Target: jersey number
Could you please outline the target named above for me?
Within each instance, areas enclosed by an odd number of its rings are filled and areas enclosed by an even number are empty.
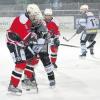
[[[92,26],[95,26],[95,19],[91,19],[90,22],[91,20]]]

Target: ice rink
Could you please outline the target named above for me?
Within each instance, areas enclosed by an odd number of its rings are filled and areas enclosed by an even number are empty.
[[[79,48],[75,48],[62,46],[59,47],[58,58],[57,62],[58,66],[59,66],[57,70],[55,70],[56,83],[56,87],[53,89],[50,88],[48,84],[49,83],[43,66],[40,61],[39,63],[35,70],[36,72],[36,77],[38,85],[39,91],[39,93],[37,94],[32,93],[34,92],[26,92],[24,89],[22,96],[17,96],[9,94],[8,94],[7,90],[11,73],[14,68],[14,64],[8,50],[6,46],[5,32],[0,32],[0,74],[0,100],[100,100],[100,36],[99,32],[96,38],[96,42],[94,53],[95,51],[95,57],[93,57],[89,54],[89,50],[87,56],[85,59],[81,59],[79,58],[80,50]],[[67,42],[62,39],[62,37],[60,38],[61,42],[62,43],[75,45],[79,45],[79,39],[80,35],[76,35],[71,41]],[[70,33],[66,33],[62,35],[68,37],[69,39],[72,35],[72,31],[70,35]]]

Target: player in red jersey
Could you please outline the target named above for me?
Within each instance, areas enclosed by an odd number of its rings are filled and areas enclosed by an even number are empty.
[[[28,59],[29,60],[31,61],[33,65],[37,63],[38,63],[38,59],[33,60],[28,58],[32,58],[34,55],[35,54],[31,54],[33,53],[29,51],[31,39],[32,41],[33,37],[35,37],[36,34],[31,32],[32,23],[33,23],[39,20],[40,16],[42,16],[41,12],[39,8],[36,4],[29,4],[27,8],[26,13],[16,17],[15,18],[10,27],[7,31],[7,46],[15,63],[15,68],[12,72],[12,73],[9,86],[8,89],[8,91],[18,94],[21,94],[22,92],[22,90],[18,88],[19,83],[22,76],[22,73],[25,69],[25,72],[24,72],[28,78],[31,78],[32,76],[32,74],[30,74],[31,70],[33,71],[33,68],[29,66],[27,66],[29,63]]]
[[[51,61],[54,66],[54,68],[57,68],[56,62],[57,58],[58,47],[60,43],[59,39],[60,33],[58,25],[54,22],[53,18],[53,14],[52,9],[45,9],[44,14],[46,25],[48,29],[49,34],[50,32],[52,42],[51,43],[50,50],[51,48]]]

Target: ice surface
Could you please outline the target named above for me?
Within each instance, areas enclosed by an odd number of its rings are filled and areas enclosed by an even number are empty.
[[[11,73],[11,72],[14,68],[14,64],[8,50],[6,46],[5,32],[1,32],[0,35],[0,77],[0,100],[100,100],[100,34],[97,35],[96,40],[97,42],[95,46],[95,58],[91,57],[91,56],[88,51],[87,59],[81,59],[78,57],[80,53],[80,49],[70,47],[60,46],[59,50],[58,55],[57,65],[59,66],[57,70],[55,71],[56,81],[56,87],[53,89],[50,88],[48,84],[48,80],[42,64],[41,65],[41,61],[39,64],[36,68],[36,76],[38,84],[39,89],[39,93],[37,94],[32,93],[34,92],[25,92],[24,90],[22,96],[17,96],[9,94],[8,95],[7,88],[8,86]],[[61,43],[73,44],[74,45],[79,45],[79,38],[80,36],[78,35],[70,41],[68,42],[64,41],[61,36]],[[65,36],[68,38],[70,38],[73,33],[63,33],[63,36]]]

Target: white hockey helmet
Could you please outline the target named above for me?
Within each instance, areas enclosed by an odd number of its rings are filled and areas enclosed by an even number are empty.
[[[80,10],[80,12],[84,12],[83,13],[88,11],[89,9],[88,5],[84,4],[85,5],[81,5]]]
[[[28,5],[26,10],[29,16],[34,16],[38,19],[39,19],[43,18],[42,14],[39,8],[36,4],[30,4]]]
[[[53,12],[51,8],[47,9],[44,10],[44,15],[51,15],[52,17],[53,13]]]

